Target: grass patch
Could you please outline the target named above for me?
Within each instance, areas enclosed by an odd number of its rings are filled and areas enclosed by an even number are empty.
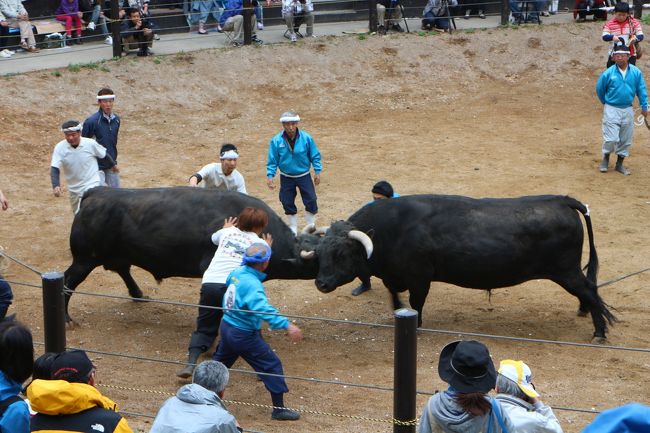
[[[101,66],[99,69],[100,71],[104,72],[108,72],[112,71],[107,67],[105,66]]]
[[[365,34],[359,34],[358,37],[359,40],[365,40],[367,39],[367,35]]]
[[[67,69],[71,72],[79,72],[82,68],[85,69],[90,69],[95,70],[100,69],[100,66],[102,62],[92,62],[88,63],[85,63],[69,64]]]
[[[464,33],[468,34],[472,34],[476,32],[476,29],[472,28],[467,29],[463,30]]]
[[[60,71],[54,71],[56,72],[52,72],[51,75],[57,77],[61,77],[62,75]]]

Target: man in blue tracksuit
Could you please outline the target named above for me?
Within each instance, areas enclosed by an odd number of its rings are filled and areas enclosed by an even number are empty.
[[[296,188],[300,191],[301,197],[306,210],[306,224],[315,224],[315,215],[318,210],[316,193],[314,185],[319,185],[322,168],[321,161],[321,154],[310,134],[297,128],[300,117],[295,112],[284,112],[280,119],[284,130],[273,137],[270,142],[267,163],[267,184],[270,189],[276,188],[273,181],[278,168],[280,172],[280,187],[279,198],[285,212],[289,217],[289,226],[295,235],[297,232],[297,209],[295,205],[295,200],[297,193]],[[312,165],[315,172],[313,182],[310,174]]]
[[[262,321],[268,322],[272,330],[286,329],[291,340],[295,342],[302,340],[302,332],[297,326],[292,324],[269,303],[262,282],[266,277],[265,271],[271,256],[271,249],[267,244],[255,243],[246,249],[242,262],[242,266],[231,272],[226,282],[227,288],[222,304],[224,313],[220,328],[221,339],[212,358],[230,368],[240,356],[259,374],[266,388],[271,394],[273,405],[272,418],[276,420],[299,420],[299,413],[284,407],[283,394],[289,391],[283,376],[282,364],[279,358],[261,336]]]
[[[120,184],[119,169],[117,163],[117,144],[120,125],[120,119],[117,115],[113,113],[113,106],[115,95],[113,91],[109,88],[102,88],[98,93],[97,98],[99,110],[84,121],[82,132],[82,137],[92,138],[107,149],[107,154],[115,161],[115,165],[111,165],[108,158],[98,160],[100,180],[102,185],[105,184],[110,187],[119,188]]]
[[[623,43],[619,43],[614,46],[612,57],[615,63],[603,72],[599,78],[596,87],[597,95],[604,107],[602,124],[603,138],[603,159],[599,166],[600,172],[605,173],[608,169],[610,153],[614,151],[617,155],[615,170],[626,176],[630,174],[629,170],[623,165],[623,159],[629,155],[629,149],[632,143],[634,124],[634,112],[632,106],[635,96],[638,97],[643,116],[646,117],[648,113],[648,95],[641,70],[635,66],[628,63],[630,55],[630,49]]]

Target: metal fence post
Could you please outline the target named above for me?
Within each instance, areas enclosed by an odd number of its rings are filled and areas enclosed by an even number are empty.
[[[393,427],[393,433],[415,433],[417,425],[413,422],[416,417],[416,386],[417,356],[417,323],[418,313],[411,309],[403,308],[395,311],[394,360],[394,418],[396,422]],[[406,423],[400,426],[400,421]]]
[[[121,49],[120,26],[121,22],[119,16],[119,0],[110,0],[110,19],[111,29],[113,44],[112,46],[113,50],[113,57],[121,57],[122,49]]]
[[[244,23],[243,21],[244,31],[244,45],[252,45],[252,22],[253,8],[251,0],[243,0],[243,17]]]
[[[43,304],[44,336],[45,344],[45,351],[59,353],[65,351],[66,341],[65,307],[64,288],[64,274],[61,272],[50,272],[42,274]]]
[[[508,25],[510,10],[509,1],[507,0],[501,0],[501,25],[504,26]]]
[[[372,33],[377,32],[378,28],[377,15],[377,0],[368,0],[369,23],[369,32]]]

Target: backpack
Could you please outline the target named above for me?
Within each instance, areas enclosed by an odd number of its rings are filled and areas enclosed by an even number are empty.
[[[16,402],[20,401],[24,401],[23,400],[20,396],[16,395],[14,395],[0,401],[0,420],[4,415],[5,411],[7,410],[9,406]]]

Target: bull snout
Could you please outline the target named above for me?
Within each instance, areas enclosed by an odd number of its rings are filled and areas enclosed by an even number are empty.
[[[323,293],[328,293],[336,289],[336,286],[333,284],[324,280],[324,279],[317,278],[315,281],[315,284],[318,290]]]

